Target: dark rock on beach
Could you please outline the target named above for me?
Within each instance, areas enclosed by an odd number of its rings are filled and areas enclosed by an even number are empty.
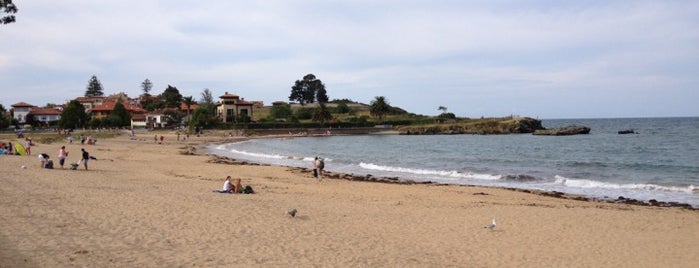
[[[589,127],[576,125],[572,125],[570,126],[566,126],[564,127],[547,129],[539,130],[534,131],[533,135],[538,135],[559,136],[572,135],[585,134],[589,134],[591,129]]]

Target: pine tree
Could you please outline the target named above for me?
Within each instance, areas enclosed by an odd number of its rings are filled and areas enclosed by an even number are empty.
[[[102,86],[101,84],[95,75],[93,75],[89,81],[87,87],[87,89],[84,96],[89,97],[102,96],[104,95]]]
[[[152,82],[148,79],[146,79],[142,82],[141,87],[143,91],[145,96],[150,96],[149,92],[151,91],[153,86]]]

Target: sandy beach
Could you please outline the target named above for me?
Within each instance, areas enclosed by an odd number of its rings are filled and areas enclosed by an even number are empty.
[[[34,145],[31,156],[0,156],[0,267],[270,267],[670,267],[695,267],[699,262],[699,211],[680,208],[666,208],[563,199],[502,189],[424,184],[411,185],[363,182],[335,179],[315,180],[309,170],[285,167],[223,164],[212,161],[214,157],[202,154],[182,154],[191,148],[209,142],[221,142],[219,135],[193,137],[186,142],[178,141],[173,133],[167,133],[164,144],[154,143],[152,133],[143,132],[133,138],[126,135],[100,141],[95,145],[55,143]],[[68,163],[78,161],[83,147],[99,160],[89,162],[90,170],[57,169],[41,169],[36,154],[46,152],[57,162],[57,152],[63,144],[69,152]],[[211,191],[222,188],[224,177],[242,178],[242,185],[252,185],[257,194],[218,194]],[[498,222],[494,231],[484,227],[494,219]],[[285,212],[293,208],[299,212],[292,218]]]

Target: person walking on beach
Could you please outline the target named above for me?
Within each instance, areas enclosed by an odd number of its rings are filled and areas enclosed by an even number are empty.
[[[82,158],[81,160],[85,168],[85,170],[88,170],[88,161],[90,158],[89,153],[83,148],[81,148],[82,154]]]
[[[62,146],[58,153],[59,165],[60,163],[61,168],[64,168],[65,159],[67,158],[68,153],[65,148],[65,146]]]

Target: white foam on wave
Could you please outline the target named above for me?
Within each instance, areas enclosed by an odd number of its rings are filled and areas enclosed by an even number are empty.
[[[665,186],[653,184],[638,184],[634,183],[624,184],[604,182],[584,179],[574,179],[556,175],[555,178],[555,183],[563,185],[568,187],[587,188],[612,189],[633,190],[658,191],[692,193],[695,191],[696,187],[692,185],[686,187],[670,186]]]
[[[456,171],[444,171],[424,169],[416,169],[400,167],[395,167],[378,165],[370,163],[363,163],[363,162],[358,165],[362,168],[372,170],[392,172],[398,172],[414,174],[421,175],[434,175],[443,177],[458,178],[470,179],[487,180],[498,180],[502,178],[502,176],[498,175],[483,174],[471,173],[463,173]]]
[[[233,149],[230,149],[229,152],[236,154],[260,158],[275,159],[286,159],[291,157],[287,156],[273,154],[253,153],[254,152],[241,151]]]

